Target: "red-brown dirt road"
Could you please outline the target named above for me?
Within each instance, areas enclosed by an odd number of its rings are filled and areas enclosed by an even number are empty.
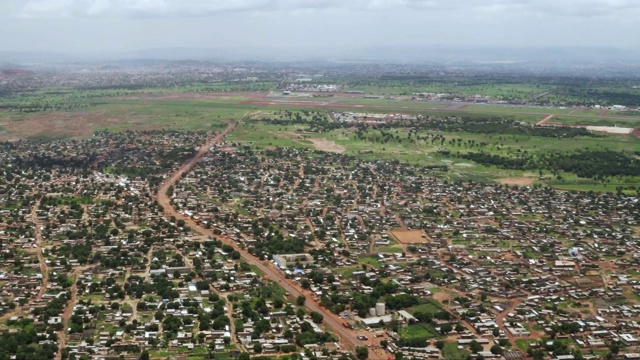
[[[210,139],[201,147],[193,158],[185,163],[169,177],[165,181],[159,189],[156,195],[157,202],[164,208],[166,218],[173,216],[177,219],[183,219],[188,226],[195,232],[221,241],[231,246],[240,253],[244,260],[264,273],[264,275],[280,285],[290,296],[295,297],[302,295],[307,298],[305,305],[309,310],[322,314],[324,318],[324,324],[340,337],[340,343],[343,348],[353,351],[359,343],[354,332],[342,326],[342,322],[339,317],[328,310],[320,306],[318,302],[303,292],[301,288],[284,277],[284,275],[270,265],[266,265],[257,258],[238,246],[233,240],[226,236],[216,234],[210,229],[204,228],[191,219],[176,211],[171,205],[167,190],[172,186],[200,160],[208,153],[211,146],[222,141],[227,133],[233,129],[235,124],[231,123],[224,130]],[[369,355],[369,359],[385,359],[374,352]]]
[[[535,123],[536,126],[540,126],[544,125],[554,117],[556,116],[554,115],[549,115],[547,116]]]

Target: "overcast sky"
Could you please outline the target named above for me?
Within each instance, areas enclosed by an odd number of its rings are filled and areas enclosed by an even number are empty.
[[[327,52],[333,45],[339,48],[399,45],[474,47],[519,47],[596,46],[640,49],[640,0],[0,0],[0,51],[57,51],[73,53],[94,53],[115,52],[154,48],[181,47],[215,48],[220,47],[267,47],[320,48]]]

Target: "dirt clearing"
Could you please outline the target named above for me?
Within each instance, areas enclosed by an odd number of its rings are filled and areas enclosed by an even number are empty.
[[[513,178],[505,178],[499,179],[500,184],[527,186],[532,185],[535,180],[535,178],[529,177],[515,177]]]
[[[332,141],[326,139],[320,138],[310,138],[306,139],[312,142],[316,150],[342,154],[346,150],[343,146],[339,145]]]
[[[6,117],[0,120],[0,125],[7,132],[0,138],[10,140],[21,139],[31,137],[38,137],[50,139],[72,137],[85,137],[91,135],[95,128],[112,126],[124,122],[123,118],[114,117],[103,111],[96,111],[92,112],[71,112],[39,113],[26,116],[15,115]]]
[[[403,244],[424,243],[428,242],[429,240],[426,235],[422,230],[392,230],[388,232],[399,242]]]

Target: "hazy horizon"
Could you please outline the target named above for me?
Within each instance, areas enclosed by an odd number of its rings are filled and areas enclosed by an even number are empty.
[[[347,2],[336,0],[243,0],[230,1],[124,0],[5,0],[0,2],[0,30],[5,35],[0,40],[2,52],[52,52],[76,55],[100,56],[171,48],[194,49],[240,49],[238,53],[293,53],[301,56],[318,54],[342,56],[353,50],[356,55],[367,55],[362,49],[382,48],[417,49],[442,48],[465,49],[481,49],[502,48],[523,50],[541,48],[608,48],[639,52],[640,46],[635,38],[640,31],[640,2],[629,0],[567,0],[563,1],[487,0],[481,4],[468,0],[354,0]]]

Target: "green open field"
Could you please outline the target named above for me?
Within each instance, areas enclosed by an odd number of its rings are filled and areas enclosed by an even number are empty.
[[[377,257],[366,256],[364,257],[359,257],[358,261],[362,264],[365,264],[375,268],[380,268],[382,264],[378,261]]]
[[[403,338],[411,339],[416,338],[433,338],[438,336],[438,333],[431,327],[427,325],[421,324],[412,324],[405,327],[400,330],[399,335]]]
[[[560,108],[556,107],[531,107],[521,106],[497,105],[487,104],[488,105],[479,104],[477,105],[469,105],[464,109],[500,113],[526,113],[545,114],[549,115],[554,114],[560,115],[561,114],[569,114],[573,109]]]
[[[465,349],[458,349],[458,345],[454,342],[446,342],[444,347],[443,350],[443,355],[445,359],[455,360],[464,359],[469,355],[469,351]]]
[[[209,87],[190,86],[161,89],[144,89],[135,91],[117,90],[99,90],[86,91],[58,89],[51,91],[40,90],[27,97],[4,98],[4,106],[17,105],[24,106],[26,111],[33,108],[46,111],[30,112],[0,111],[0,129],[7,131],[0,138],[22,138],[29,137],[51,139],[88,136],[95,130],[104,129],[114,130],[161,128],[181,130],[208,130],[212,128],[211,123],[240,119],[251,113],[257,113],[261,110],[268,112],[283,110],[312,110],[321,105],[325,111],[392,112],[441,116],[462,115],[474,117],[506,116],[521,121],[532,123],[549,114],[565,115],[554,118],[553,122],[572,124],[581,123],[593,125],[630,126],[635,123],[634,119],[615,115],[599,118],[568,117],[569,109],[534,107],[520,107],[489,105],[470,105],[457,109],[446,109],[449,105],[445,103],[384,99],[374,99],[333,97],[329,98],[280,97],[271,99],[257,93],[252,93],[269,102],[255,106],[245,94],[236,93],[208,95],[200,92],[206,89],[212,91],[258,89],[260,85],[242,86],[235,84],[209,84]],[[273,86],[269,83],[260,86]]]
[[[424,299],[427,301],[421,304],[417,305],[416,305],[408,309],[409,312],[413,313],[417,312],[421,312],[432,315],[441,311],[443,311],[441,306],[437,302],[436,300],[430,299]]]
[[[432,81],[420,79],[403,79],[401,80],[365,80],[353,83],[347,90],[359,90],[371,94],[409,95],[413,93],[443,93],[458,94],[464,96],[471,96],[479,94],[499,98],[509,98],[532,97],[537,94],[557,88],[552,85],[542,85],[526,83],[497,83],[489,81],[484,82],[480,82],[474,79],[455,79],[458,81],[440,81],[436,79]]]
[[[578,178],[569,172],[552,176],[544,169],[533,171],[520,171],[482,165],[459,157],[463,154],[481,150],[494,155],[509,157],[522,153],[535,154],[556,151],[601,150],[640,152],[640,139],[631,136],[609,135],[569,138],[474,132],[420,130],[411,132],[407,127],[384,130],[392,139],[385,139],[380,129],[370,128],[360,133],[354,128],[341,128],[319,133],[308,133],[306,123],[278,125],[257,121],[265,117],[286,121],[290,113],[310,122],[313,115],[326,122],[330,111],[347,111],[385,113],[392,112],[438,116],[454,115],[476,119],[507,118],[532,124],[548,114],[556,114],[552,123],[635,127],[640,119],[627,116],[628,112],[612,112],[604,117],[591,118],[597,110],[485,105],[468,105],[458,110],[447,108],[449,104],[391,99],[366,99],[355,97],[304,98],[300,97],[267,97],[268,91],[274,89],[277,84],[266,82],[256,84],[220,83],[158,89],[127,90],[79,90],[59,89],[39,90],[25,97],[11,97],[7,101],[30,106],[44,106],[47,111],[32,112],[0,111],[0,139],[28,138],[38,140],[90,137],[95,131],[106,129],[112,131],[166,129],[186,131],[222,129],[229,121],[239,121],[238,127],[228,137],[229,141],[262,148],[279,146],[316,147],[320,140],[338,152],[368,160],[398,160],[423,166],[448,165],[450,170],[442,175],[454,180],[471,180],[485,182],[524,177],[535,183],[546,184],[563,189],[613,191],[622,185],[627,192],[640,187],[640,177],[609,178],[605,181]],[[506,92],[537,93],[554,87],[532,85],[528,87],[514,84]],[[476,90],[493,88],[485,85],[472,85],[470,91],[485,94]],[[444,143],[428,141],[435,133],[444,138]],[[220,93],[224,91],[255,91],[251,92]]]
[[[561,179],[546,176],[549,172],[542,169],[543,179],[537,179],[539,172],[510,170],[476,164],[470,161],[456,158],[455,153],[465,153],[479,149],[467,145],[470,143],[487,143],[482,149],[496,155],[509,156],[522,152],[539,153],[553,151],[600,150],[625,151],[640,151],[640,139],[628,136],[606,135],[595,137],[577,137],[573,139],[555,138],[543,138],[525,135],[504,135],[457,132],[453,133],[440,132],[447,141],[443,144],[426,141],[410,141],[408,137],[409,129],[394,129],[386,130],[402,141],[390,141],[385,143],[375,140],[379,138],[380,130],[370,129],[364,132],[364,138],[359,138],[353,129],[338,129],[323,133],[308,134],[302,133],[306,125],[272,125],[261,122],[249,122],[238,126],[236,130],[228,136],[230,141],[261,147],[276,146],[313,147],[312,139],[324,139],[336,145],[336,149],[346,154],[369,160],[399,160],[420,165],[450,165],[450,170],[446,175],[453,179],[471,179],[475,181],[493,181],[504,178],[531,177],[537,182],[545,183],[565,189],[615,191],[616,186],[640,184],[640,179],[629,178],[619,179],[611,179],[606,183],[589,179],[581,179],[569,173],[563,173]],[[444,156],[438,153],[439,150],[450,150],[453,156]],[[427,136],[431,131],[418,131],[418,135]],[[448,140],[455,140],[452,145]]]

